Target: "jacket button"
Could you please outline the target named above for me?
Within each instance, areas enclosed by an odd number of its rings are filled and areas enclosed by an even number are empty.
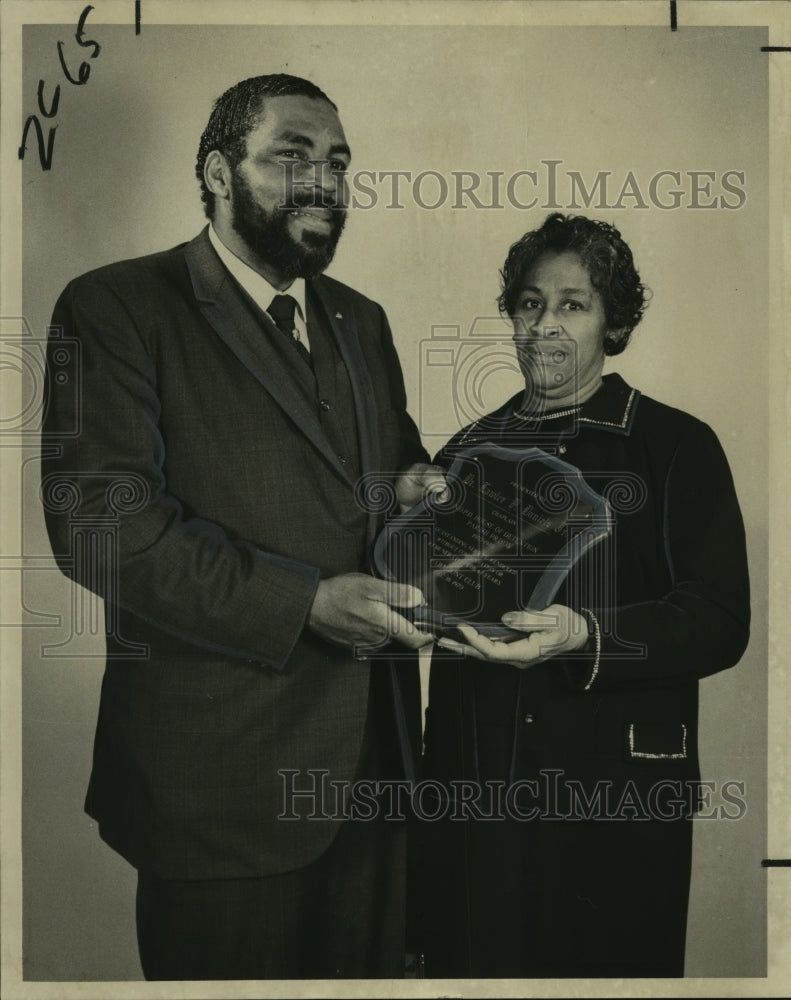
[[[325,411],[331,410],[331,403],[326,399],[321,399],[319,403],[321,409]]]
[[[567,450],[567,449],[566,445],[562,444],[563,445],[560,445],[558,450],[560,454],[565,454]]]
[[[338,459],[341,464],[341,465],[346,466],[347,462],[348,461],[346,457],[342,455],[338,455]]]
[[[527,724],[533,723],[535,718],[533,714],[529,713],[524,716],[523,722]]]

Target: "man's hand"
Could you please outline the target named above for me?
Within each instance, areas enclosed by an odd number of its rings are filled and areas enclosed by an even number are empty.
[[[336,576],[319,582],[308,620],[309,627],[324,638],[340,645],[364,652],[366,648],[377,647],[390,640],[395,640],[410,648],[416,649],[432,641],[433,636],[419,630],[392,607],[418,607],[424,603],[423,594],[419,589],[406,585],[380,580],[364,574],[355,573]]]
[[[397,475],[395,482],[397,498],[402,513],[414,506],[422,500],[426,493],[432,492],[441,493],[446,487],[445,469],[426,463],[416,463]]]
[[[526,638],[506,641],[486,638],[470,626],[460,625],[458,629],[464,637],[464,643],[448,639],[439,639],[439,646],[477,659],[508,664],[523,669],[532,665],[582,648],[588,640],[588,628],[585,618],[566,606],[552,605],[540,612],[511,612],[503,616],[502,621],[511,629],[528,633]]]

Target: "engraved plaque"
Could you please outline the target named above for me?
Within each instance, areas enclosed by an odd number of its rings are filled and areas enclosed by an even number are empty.
[[[391,520],[377,539],[374,554],[375,570],[383,577],[420,588],[428,604],[411,612],[410,617],[438,634],[449,633],[461,621],[492,637],[515,635],[500,620],[504,613],[515,610],[541,610],[550,605],[569,572],[579,558],[611,531],[611,515],[607,502],[588,485],[577,468],[537,448],[515,449],[492,445],[479,445],[458,453],[448,473],[448,487],[443,495],[429,494],[413,508]]]

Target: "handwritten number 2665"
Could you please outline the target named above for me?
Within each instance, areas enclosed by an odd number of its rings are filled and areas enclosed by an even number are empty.
[[[25,123],[18,155],[20,159],[24,159],[29,129],[33,127],[37,136],[39,159],[43,170],[50,170],[52,162],[56,125],[50,127],[45,143],[44,131],[38,115],[29,115]],[[69,83],[78,86],[84,85],[90,77],[91,65],[85,61],[81,62],[76,78],[71,75],[63,54],[63,42],[59,41],[57,45],[58,55],[62,71]],[[44,96],[45,80],[40,78],[37,93],[39,114],[46,119],[53,119],[57,113],[60,99],[60,83],[56,86],[50,106],[46,106]],[[91,48],[90,59],[96,58],[101,50],[99,43],[93,40],[83,38],[86,20],[93,7],[89,5],[85,7],[79,19],[74,38],[82,48]]]

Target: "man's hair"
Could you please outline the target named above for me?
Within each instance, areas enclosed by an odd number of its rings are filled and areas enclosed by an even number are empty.
[[[574,252],[587,270],[592,284],[602,297],[609,331],[604,342],[604,354],[617,355],[626,348],[632,332],[640,321],[648,302],[649,290],[641,283],[630,249],[614,226],[582,216],[565,216],[560,213],[553,213],[547,217],[541,227],[527,233],[512,245],[501,272],[502,290],[497,302],[501,311],[513,317],[528,271],[543,253]]]
[[[238,83],[227,90],[217,99],[200,140],[195,169],[201,188],[201,196],[205,213],[210,219],[214,219],[215,205],[215,195],[207,188],[204,178],[204,169],[206,158],[211,151],[218,150],[223,154],[233,169],[246,155],[246,138],[261,119],[266,97],[293,96],[303,96],[326,101],[337,111],[337,107],[322,90],[308,80],[286,74],[271,74],[248,78]]]

